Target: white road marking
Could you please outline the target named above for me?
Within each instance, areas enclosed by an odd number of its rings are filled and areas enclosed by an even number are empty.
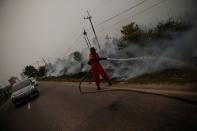
[[[32,109],[31,108],[30,102],[28,102],[28,110]]]

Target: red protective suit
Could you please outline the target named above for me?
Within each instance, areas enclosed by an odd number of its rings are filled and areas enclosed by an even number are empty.
[[[110,78],[106,72],[103,68],[101,64],[100,65],[99,60],[103,59],[102,58],[101,59],[97,53],[94,54],[90,53],[89,56],[89,60],[92,67],[92,74],[98,88],[101,88],[99,87],[100,81],[100,75],[107,81],[109,82],[110,80]]]

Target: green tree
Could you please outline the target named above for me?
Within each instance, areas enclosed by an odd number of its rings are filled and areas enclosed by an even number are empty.
[[[30,77],[36,77],[38,75],[38,71],[34,66],[30,65],[29,65],[25,67],[23,73],[25,76]]]
[[[45,76],[47,71],[45,66],[40,66],[38,70],[38,76],[40,77],[44,77]]]
[[[83,58],[82,53],[78,51],[76,51],[72,53],[71,52],[70,57],[76,61],[76,62],[80,63],[81,67],[81,70],[83,68],[84,64],[82,60]]]
[[[172,35],[168,32],[180,32],[189,30],[191,27],[191,25],[190,24],[185,22],[182,20],[175,20],[175,19],[170,17],[168,20],[161,22],[158,23],[156,27],[151,30],[151,32],[149,32],[151,38],[156,39],[166,38],[171,39]]]
[[[80,62],[82,61],[82,55],[79,51],[75,51],[73,54],[73,57],[75,61]]]
[[[138,25],[133,22],[131,22],[131,23],[125,26],[123,26],[121,32],[123,36],[122,35],[122,39],[123,41],[134,42],[139,42],[141,39],[144,33],[142,29],[140,29]]]

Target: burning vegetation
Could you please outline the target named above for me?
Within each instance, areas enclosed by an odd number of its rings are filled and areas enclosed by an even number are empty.
[[[102,46],[103,47],[101,52],[99,52],[102,56],[120,59],[123,58],[148,57],[147,58],[153,57],[156,59],[144,59],[142,60],[138,59],[131,61],[106,61],[103,63],[113,80],[128,80],[133,82],[138,80],[140,77],[140,80],[155,82],[154,80],[163,81],[187,82],[191,82],[197,81],[196,75],[192,75],[192,71],[196,72],[197,58],[197,54],[195,49],[197,49],[197,45],[195,44],[196,38],[197,29],[195,23],[191,23],[187,22],[182,19],[176,20],[170,17],[168,20],[158,23],[156,26],[149,29],[146,29],[133,22],[129,24],[122,27],[121,32],[122,35],[121,38],[114,38],[111,40],[107,39]],[[77,51],[72,53],[66,58],[58,58],[55,63],[48,63],[44,68],[40,76],[38,72],[40,69],[34,72],[36,77],[42,78],[44,80],[76,81],[81,79],[86,72],[89,72],[89,68],[86,57],[87,55],[87,49],[85,49],[81,52]],[[25,74],[26,70],[25,68],[24,73],[27,77],[29,74]],[[89,76],[87,80],[92,80]],[[160,79],[156,78],[161,75]],[[181,77],[177,77],[178,74]],[[151,74],[149,78],[149,74]]]

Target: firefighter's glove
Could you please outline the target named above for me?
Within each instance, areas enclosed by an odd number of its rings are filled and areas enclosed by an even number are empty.
[[[91,65],[91,60],[89,60],[87,64],[90,65]]]
[[[107,58],[105,56],[104,58],[100,58],[100,60],[107,60]]]

